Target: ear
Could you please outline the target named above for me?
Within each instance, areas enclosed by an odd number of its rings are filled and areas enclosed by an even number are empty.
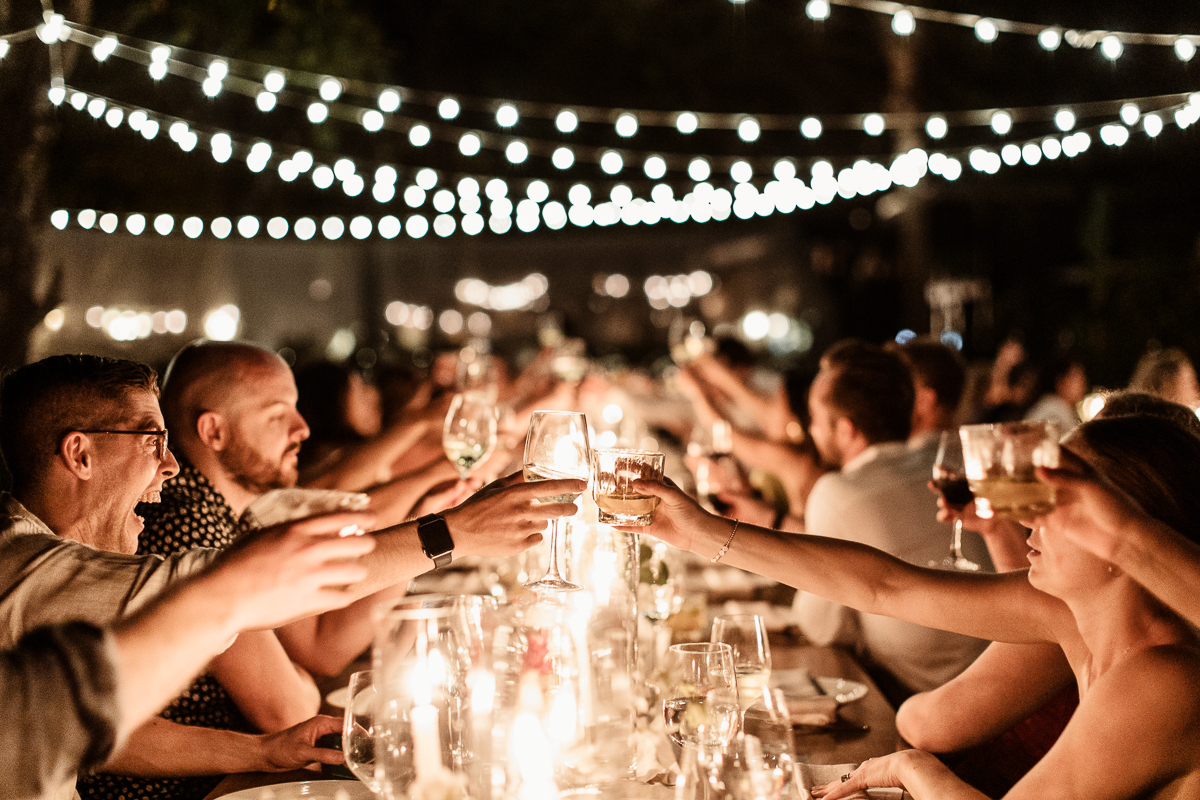
[[[935,413],[938,406],[938,398],[936,393],[931,387],[915,385],[914,409],[913,420],[930,420]]]
[[[847,448],[852,448],[854,444],[858,439],[862,438],[861,434],[848,417],[842,416],[834,422],[834,437],[842,452],[846,452]]]
[[[81,480],[90,480],[93,472],[93,458],[91,441],[86,434],[71,432],[63,440],[57,455],[59,461],[72,475]]]
[[[215,452],[221,452],[227,447],[230,440],[230,435],[226,422],[221,414],[217,412],[209,411],[201,414],[196,423],[196,431],[199,439],[204,446]]]

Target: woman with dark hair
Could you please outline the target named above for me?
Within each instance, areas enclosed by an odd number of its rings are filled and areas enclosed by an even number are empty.
[[[636,487],[663,500],[647,533],[679,546],[776,579],[858,609],[996,641],[1057,644],[1064,651],[1079,688],[1080,706],[1051,750],[1005,796],[1011,798],[1071,797],[1095,799],[1200,797],[1200,671],[1200,640],[1187,622],[1122,568],[1082,545],[1100,520],[1067,477],[1061,481],[1057,508],[1031,521],[1029,571],[985,575],[918,568],[868,547],[844,541],[776,533],[709,515],[676,488],[644,481]],[[1061,443],[1066,467],[1058,472],[1115,488],[1140,513],[1195,543],[1200,540],[1200,440],[1169,420],[1149,417],[1120,417],[1087,422]],[[817,789],[818,797],[842,798],[868,787],[901,786],[917,799],[984,798],[928,752],[911,750],[868,761],[836,783]]]

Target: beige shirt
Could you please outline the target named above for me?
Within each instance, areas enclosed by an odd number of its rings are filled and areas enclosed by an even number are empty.
[[[936,522],[937,496],[927,488],[937,450],[937,436],[914,441],[876,444],[846,463],[840,471],[826,474],[817,481],[806,503],[806,533],[865,543],[918,566],[939,563],[950,550],[952,527]],[[957,675],[977,657],[987,643],[973,638],[929,628],[888,617],[859,612],[803,591],[797,594],[795,605],[803,633],[817,644],[842,644],[852,646],[862,656],[883,667],[912,691],[933,689]],[[966,555],[984,566],[985,571],[994,571],[981,539],[973,533],[964,539]]]
[[[198,571],[212,562],[218,551],[205,549],[190,550],[166,558],[152,555],[128,555],[104,551],[58,536],[10,495],[0,495],[0,650],[11,650],[24,634],[38,627],[76,620],[104,626],[141,607],[173,581]],[[46,798],[75,798],[73,772],[58,788],[46,792]]]

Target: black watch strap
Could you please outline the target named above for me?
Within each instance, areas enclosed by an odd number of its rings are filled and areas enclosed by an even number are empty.
[[[422,549],[425,555],[433,561],[435,568],[442,568],[452,563],[454,543],[444,518],[436,514],[430,514],[417,519],[417,530]]]

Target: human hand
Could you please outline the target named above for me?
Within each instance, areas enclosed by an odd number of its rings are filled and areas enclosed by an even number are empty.
[[[964,529],[977,532],[986,537],[992,534],[994,525],[997,521],[995,517],[982,517],[977,514],[975,502],[973,500],[959,510],[946,503],[944,496],[933,481],[929,481],[926,486],[938,496],[937,502],[938,510],[936,518],[940,523],[952,524],[957,520],[961,520]]]
[[[430,514],[438,513],[455,506],[463,502],[482,486],[482,481],[475,477],[457,480],[445,485],[439,485],[422,497],[412,511],[411,516],[417,518]]]
[[[302,768],[315,762],[324,764],[339,765],[344,763],[343,751],[329,748],[317,747],[315,743],[321,736],[341,731],[343,720],[330,716],[315,716],[299,724],[273,734],[266,734],[256,737],[261,756],[262,771],[281,772]]]
[[[473,555],[503,557],[517,554],[540,542],[548,520],[572,516],[578,511],[573,502],[539,503],[536,498],[581,494],[587,487],[586,480],[566,479],[524,482],[522,473],[516,472],[484,487],[460,505],[443,513],[455,544],[456,552]]]
[[[336,512],[268,527],[242,537],[218,556],[211,569],[197,580],[213,587],[212,596],[230,604],[237,630],[273,628],[292,620],[344,606],[354,599],[345,589],[364,579],[368,571],[358,560],[375,548],[373,537],[358,534],[375,523],[373,515],[365,512]]]
[[[661,501],[653,513],[652,523],[648,526],[640,527],[614,526],[621,530],[646,533],[681,549],[691,550],[696,532],[712,522],[723,518],[708,513],[694,500],[682,491],[667,477],[661,482],[642,479],[635,481],[634,488],[637,492],[658,497]]]
[[[737,519],[743,522],[770,529],[779,511],[773,505],[750,493],[745,492],[723,491],[716,494],[716,500],[724,506],[724,510],[720,511],[721,515],[731,519]]]
[[[881,757],[868,759],[839,780],[822,786],[813,787],[811,795],[822,800],[837,800],[864,792],[867,788],[896,787],[907,787],[906,778],[910,780],[915,771],[926,771],[945,767],[930,754],[917,750],[907,750]]]

